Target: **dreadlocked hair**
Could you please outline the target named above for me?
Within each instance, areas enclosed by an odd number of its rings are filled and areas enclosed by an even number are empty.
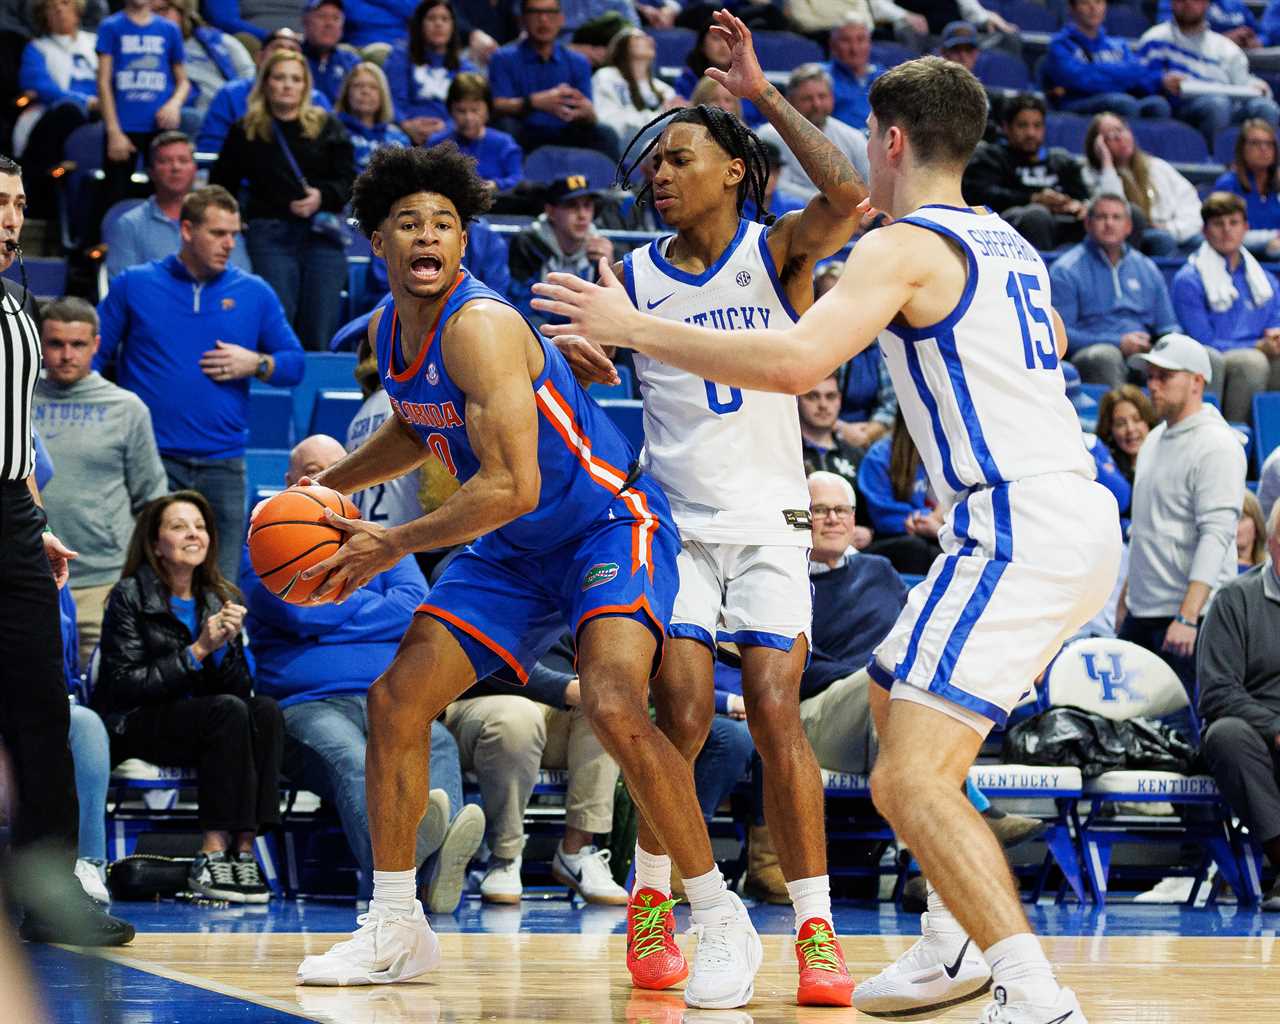
[[[765,196],[769,173],[768,157],[762,142],[738,117],[718,107],[701,104],[693,107],[678,108],[661,114],[650,121],[632,137],[617,166],[616,188],[628,189],[631,176],[656,146],[660,134],[656,132],[631,164],[627,165],[628,156],[647,131],[663,122],[699,124],[706,128],[711,137],[730,158],[741,159],[747,169],[737,191],[737,211],[740,216],[748,199],[754,203],[757,220],[770,226],[776,218],[768,212]],[[647,182],[637,195],[637,203],[644,204],[652,195],[652,182]]]

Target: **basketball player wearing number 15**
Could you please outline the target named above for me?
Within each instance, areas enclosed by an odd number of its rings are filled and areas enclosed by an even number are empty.
[[[940,539],[943,551],[870,664],[880,749],[871,782],[875,803],[916,857],[933,886],[922,941],[854,993],[854,1006],[876,1013],[924,1012],[995,988],[980,1024],[1085,1024],[1085,1015],[1072,991],[1060,986],[1028,923],[1000,849],[963,794],[963,780],[991,726],[1004,720],[1062,644],[1101,607],[1116,580],[1121,546],[1117,506],[1095,475],[1058,365],[1066,335],[1051,308],[1049,278],[1039,255],[997,215],[964,205],[960,177],[985,126],[987,103],[981,84],[962,66],[929,56],[897,66],[870,88],[869,149],[871,203],[895,219],[859,241],[838,284],[787,330],[719,331],[650,317],[636,310],[606,265],[600,286],[558,275],[536,288],[535,307],[568,320],[543,332],[581,335],[601,345],[627,344],[643,354],[727,385],[800,394],[878,338],[933,490],[949,510]]]
[[[375,252],[386,260],[394,304],[370,323],[369,336],[394,414],[364,444],[315,479],[346,494],[395,478],[437,457],[462,485],[431,513],[393,528],[333,517],[352,537],[311,575],[331,573],[317,600],[340,600],[409,553],[474,541],[450,563],[411,624],[390,667],[370,686],[367,791],[374,864],[372,901],[352,938],[302,962],[297,973],[301,984],[362,985],[411,980],[438,965],[441,947],[414,895],[415,834],[427,802],[429,725],[471,683],[506,665],[523,681],[531,665],[567,627],[576,633],[583,708],[594,733],[621,767],[635,800],[689,873],[714,864],[699,812],[691,770],[648,717],[648,681],[658,661],[674,594],[678,541],[664,495],[635,465],[635,451],[580,387],[562,356],[507,301],[461,270],[468,222],[488,207],[489,193],[471,161],[449,143],[429,149],[382,149],[353,189],[353,209]]]

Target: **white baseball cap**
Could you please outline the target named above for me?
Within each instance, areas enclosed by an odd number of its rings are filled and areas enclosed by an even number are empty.
[[[1161,337],[1154,345],[1150,352],[1135,355],[1128,360],[1131,368],[1144,369],[1149,365],[1172,371],[1183,371],[1201,375],[1208,384],[1212,379],[1211,364],[1204,345],[1187,335],[1178,333],[1170,333]]]

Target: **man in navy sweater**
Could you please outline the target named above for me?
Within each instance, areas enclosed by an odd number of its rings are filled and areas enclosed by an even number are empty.
[[[368,727],[367,692],[372,682],[390,663],[418,605],[425,599],[429,588],[412,555],[376,577],[341,604],[290,605],[268,592],[253,570],[245,546],[241,576],[257,668],[257,690],[278,700],[285,718],[284,772],[294,783],[313,791],[334,805],[350,847],[361,870],[360,898],[368,899],[372,891],[373,861],[365,793],[365,750]],[[484,835],[485,817],[478,805],[464,805],[458,746],[443,722],[435,721],[431,729],[430,776],[434,787],[417,838],[418,865],[439,851],[425,899],[435,913],[451,913],[458,905],[467,865]],[[334,438],[315,434],[294,447],[284,483],[289,487],[305,476],[313,476],[346,455],[343,446]]]
[[[114,366],[114,380],[147,404],[171,490],[194,489],[205,495],[213,507],[220,544],[219,567],[228,580],[236,581],[245,526],[245,450],[248,439],[249,378],[288,388],[301,380],[304,366],[303,350],[273,290],[260,278],[228,265],[240,229],[239,204],[224,188],[212,186],[192,192],[183,202],[180,217],[181,245],[177,254],[132,267],[117,277],[99,308],[101,344],[93,365],[99,372]]]

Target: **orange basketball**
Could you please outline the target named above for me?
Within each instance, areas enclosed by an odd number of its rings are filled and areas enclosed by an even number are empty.
[[[348,534],[327,522],[324,512],[326,508],[346,518],[358,519],[361,515],[352,502],[335,490],[321,485],[291,487],[269,499],[253,519],[248,539],[251,564],[262,582],[270,591],[288,603],[303,604],[325,583],[327,575],[308,580],[299,579],[302,572],[329,557],[344,543]]]

